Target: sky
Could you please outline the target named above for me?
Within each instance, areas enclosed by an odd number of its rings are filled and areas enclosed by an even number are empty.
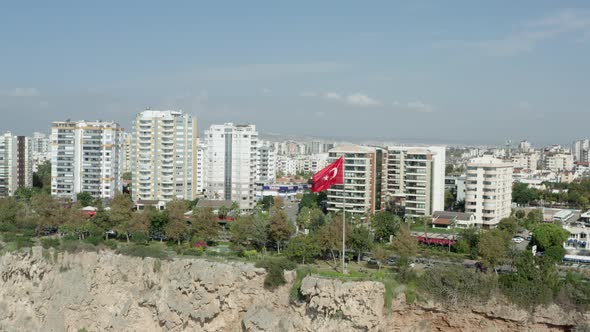
[[[200,132],[213,123],[254,123],[261,134],[301,135],[330,138],[443,143],[503,144],[505,140],[527,139],[534,144],[567,143],[590,135],[590,1],[466,1],[347,1],[94,1],[22,1],[0,1],[0,130],[26,136],[34,131],[49,132],[51,121],[76,120],[114,120],[129,129],[136,114],[144,109],[179,109],[196,115]]]

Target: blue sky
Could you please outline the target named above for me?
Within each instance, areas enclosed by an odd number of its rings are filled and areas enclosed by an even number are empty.
[[[590,106],[590,4],[586,1],[338,1],[173,1],[105,1],[91,3],[76,1],[0,2],[0,129],[26,135],[34,130],[48,130],[51,120],[78,119],[116,120],[128,128],[135,114],[144,108],[181,108],[198,116],[200,131],[212,123],[241,122],[257,123],[260,132],[399,141],[496,143],[527,138],[537,144],[562,143],[589,136]]]

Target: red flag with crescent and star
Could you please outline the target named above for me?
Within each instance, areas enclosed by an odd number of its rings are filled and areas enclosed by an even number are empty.
[[[329,189],[332,185],[344,183],[343,164],[343,156],[338,159],[312,176],[312,192],[318,192]]]

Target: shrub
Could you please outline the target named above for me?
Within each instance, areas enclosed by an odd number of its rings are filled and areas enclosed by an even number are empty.
[[[60,249],[62,250],[73,253],[79,252],[90,251],[96,251],[97,249],[95,246],[90,243],[83,242],[79,241],[65,241],[61,244]]]
[[[460,303],[469,303],[473,301],[486,301],[490,297],[492,292],[497,286],[497,280],[495,275],[491,274],[484,274],[458,266],[439,266],[425,273],[422,277],[418,279],[418,284],[421,289],[442,303],[452,305],[456,305]]]
[[[87,237],[83,240],[83,241],[90,244],[97,246],[102,243],[104,242],[104,238],[102,236],[92,235]]]
[[[264,282],[265,288],[270,289],[275,289],[280,286],[286,283],[284,276],[284,270],[292,270],[296,268],[296,264],[283,257],[278,258],[268,258],[257,263],[256,264],[257,267],[265,268],[267,272]]]
[[[59,239],[51,238],[45,238],[40,240],[43,248],[48,249],[54,247],[52,248],[57,248],[60,246],[61,242]]]
[[[0,223],[0,232],[16,232],[17,230],[16,226],[14,224],[8,223]]]
[[[139,257],[145,258],[146,257],[152,257],[162,259],[168,258],[168,255],[163,249],[155,247],[134,244],[129,246],[120,248],[117,252],[124,255]]]
[[[115,240],[109,239],[103,242],[104,246],[112,250],[116,250],[118,247],[118,242]]]
[[[153,272],[156,273],[160,272],[161,270],[161,261],[159,259],[155,259],[154,261]]]
[[[199,256],[203,255],[203,254],[205,250],[202,248],[189,248],[182,251],[183,256],[184,255]]]
[[[294,303],[299,301],[303,301],[305,298],[301,292],[302,280],[307,276],[313,273],[315,271],[311,268],[307,266],[296,270],[296,278],[291,288],[289,296],[291,303]]]
[[[258,256],[258,252],[257,251],[253,249],[254,250],[246,250],[242,252],[242,256],[247,259],[251,259],[256,257]]]

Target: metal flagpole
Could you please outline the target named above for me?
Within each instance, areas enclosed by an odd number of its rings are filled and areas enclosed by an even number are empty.
[[[341,253],[342,259],[342,273],[345,274],[346,274],[345,263],[345,225],[346,221],[345,216],[345,209],[344,196],[343,199],[343,218],[342,233],[343,231],[342,238],[342,255]]]

